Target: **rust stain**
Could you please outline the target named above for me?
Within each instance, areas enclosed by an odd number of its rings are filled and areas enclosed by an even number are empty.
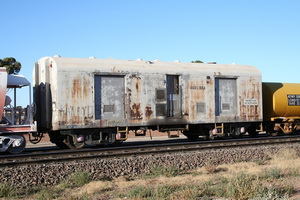
[[[151,106],[146,106],[145,111],[146,109],[145,114],[147,119],[149,120],[153,112],[151,108]]]
[[[261,106],[263,105],[244,105],[245,98],[246,99],[254,99],[258,100],[259,103],[261,103],[260,100],[261,95],[260,82],[253,77],[249,77],[249,79],[241,82],[241,90],[239,100],[240,110],[241,116],[240,116],[242,121],[249,121],[260,120]]]
[[[78,108],[74,107],[76,106],[71,106],[70,109],[71,109],[71,113],[70,115],[71,119],[70,120],[72,124],[79,124],[80,120],[81,122],[81,117],[79,115]]]
[[[132,78],[131,76],[131,90],[129,90],[129,96],[130,114],[130,118],[133,120],[139,120],[143,119],[143,114],[141,110],[141,99],[142,85],[142,81],[140,77],[133,76]]]
[[[73,80],[72,89],[72,99],[74,100],[81,96],[82,94],[82,90],[81,79],[79,78],[77,78]]]
[[[71,82],[71,85],[65,93],[70,94],[71,96],[68,101],[70,105],[66,104],[65,107],[60,110],[61,119],[60,124],[86,125],[89,125],[93,123],[92,120],[89,110],[89,107],[87,106],[89,102],[89,98],[91,95],[91,91],[92,89],[90,81],[89,76],[80,75],[82,76],[77,75]]]
[[[213,112],[211,108],[209,108],[208,117],[210,120],[213,116]]]
[[[189,102],[190,102],[189,108],[190,106],[189,113],[189,119],[192,120],[196,120],[198,117],[199,113],[197,113],[197,103],[205,102],[205,93],[207,89],[206,80],[203,80],[199,81],[190,81],[188,85],[190,86],[188,88],[190,96]]]
[[[93,117],[86,117],[85,115],[84,120],[84,125],[92,125],[92,121]]]
[[[83,97],[87,97],[91,92],[91,87],[90,80],[85,77],[83,79]]]
[[[140,104],[136,104],[134,103],[131,107],[131,119],[138,120],[143,119],[142,117],[143,113],[141,113],[140,108]]]

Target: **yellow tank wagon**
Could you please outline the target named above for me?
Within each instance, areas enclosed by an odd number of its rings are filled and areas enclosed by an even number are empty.
[[[266,132],[272,135],[276,135],[281,132],[288,134],[298,132],[300,131],[300,84],[296,83],[274,83],[262,82],[263,98],[263,112]]]

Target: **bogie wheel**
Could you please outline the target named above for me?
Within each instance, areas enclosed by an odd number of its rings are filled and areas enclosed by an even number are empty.
[[[240,127],[236,127],[234,130],[234,134],[233,137],[237,139],[237,138],[241,138],[241,132]]]
[[[77,142],[76,137],[76,136],[71,135],[67,135],[65,142],[66,145],[71,149],[79,149],[83,147],[84,146],[84,142]]]
[[[9,153],[16,154],[20,153],[25,149],[26,145],[26,141],[23,135],[11,135],[8,137],[15,139],[15,141],[9,146],[7,150]]]
[[[214,140],[215,138],[214,134],[213,136],[213,131],[211,129],[209,132],[209,138],[210,140]]]

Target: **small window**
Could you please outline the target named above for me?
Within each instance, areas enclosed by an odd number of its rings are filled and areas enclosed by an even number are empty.
[[[197,105],[197,113],[205,113],[205,102],[198,102]]]
[[[114,114],[115,110],[114,105],[104,105],[103,112],[103,113],[108,112],[113,112]]]
[[[166,104],[156,104],[156,116],[166,116]]]
[[[168,94],[179,94],[179,76],[175,75],[167,75],[167,82]]]
[[[230,109],[230,103],[222,103],[222,110],[223,110],[226,111],[224,110],[229,111]]]
[[[156,99],[159,100],[166,100],[165,90],[163,89],[157,89],[156,92]]]

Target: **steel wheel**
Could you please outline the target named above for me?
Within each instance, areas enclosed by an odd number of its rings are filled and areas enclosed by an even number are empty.
[[[241,138],[241,134],[240,127],[236,127],[235,129],[234,127],[233,136],[235,138]]]
[[[215,138],[214,134],[213,136],[213,131],[211,129],[209,132],[209,138],[210,140],[214,140]]]
[[[9,146],[7,150],[9,153],[16,154],[20,153],[25,149],[26,145],[26,141],[23,135],[11,135],[8,137],[15,139],[15,141]]]
[[[79,149],[83,147],[84,146],[84,142],[77,142],[76,137],[77,136],[67,135],[65,142],[66,145],[71,149]]]

